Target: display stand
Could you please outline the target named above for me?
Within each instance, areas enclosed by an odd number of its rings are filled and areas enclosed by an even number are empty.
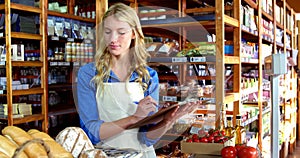
[[[271,98],[272,102],[271,107],[271,157],[279,157],[279,130],[280,122],[279,103],[280,105],[279,96],[279,91],[278,89],[279,85],[279,81],[280,75],[286,74],[287,72],[287,59],[286,54],[273,54],[265,58],[265,70],[268,75],[270,75],[271,87]]]

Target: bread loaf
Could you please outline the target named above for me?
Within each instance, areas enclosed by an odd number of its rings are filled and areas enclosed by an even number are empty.
[[[51,158],[71,158],[73,157],[71,153],[67,151],[58,143],[51,137],[46,133],[44,132],[39,131],[35,129],[32,129],[27,132],[27,133],[31,135],[33,138],[38,139],[42,139],[45,143],[50,149],[50,151],[48,155]]]
[[[68,127],[66,128],[60,132],[59,133],[56,137],[56,142],[63,146],[68,152],[71,152],[74,157],[78,157],[82,152],[93,149],[95,148],[85,133],[81,128],[77,127]]]
[[[10,140],[5,137],[1,135],[0,136],[0,154],[1,152],[0,157],[1,158],[5,156],[2,156],[3,154],[7,156],[8,157],[12,157],[14,155],[15,151],[18,147],[15,143],[11,142]],[[19,155],[19,158],[27,158],[27,155],[23,152],[22,151]]]
[[[10,158],[10,157],[0,151],[0,158]]]
[[[6,134],[8,136],[15,142],[20,146],[26,142],[31,140],[34,138],[31,136],[26,132],[20,128],[15,126],[6,126],[2,131],[2,133],[5,137]],[[31,144],[29,144],[24,150],[28,157],[33,158],[44,158],[48,157],[47,154],[46,150],[44,148],[41,144],[33,143]]]

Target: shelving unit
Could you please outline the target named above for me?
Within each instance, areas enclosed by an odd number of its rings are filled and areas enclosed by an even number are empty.
[[[234,117],[243,113],[243,104],[249,95],[255,95],[254,102],[249,100],[258,110],[258,114],[245,120],[242,125],[249,126],[254,122],[258,122],[258,147],[262,150],[264,146],[264,137],[269,134],[265,130],[267,125],[263,123],[265,113],[269,114],[270,106],[264,95],[266,89],[263,84],[268,78],[264,76],[264,60],[266,48],[270,48],[270,53],[284,53],[290,56],[294,56],[293,51],[300,49],[300,35],[295,33],[300,32],[300,24],[295,18],[294,3],[290,4],[288,0],[267,0],[246,0],[233,0],[232,6],[226,5],[227,0],[204,0],[209,6],[204,7],[199,5],[199,1],[186,0],[170,1],[165,0],[133,1],[109,1],[105,0],[97,1],[91,1],[96,7],[96,15],[95,19],[88,18],[75,15],[74,7],[82,2],[70,0],[64,2],[68,9],[67,14],[48,10],[49,0],[40,0],[40,7],[34,7],[13,3],[9,0],[5,0],[5,4],[0,4],[0,12],[9,15],[13,12],[19,12],[40,15],[39,34],[34,34],[22,32],[15,32],[11,30],[11,20],[10,16],[5,16],[5,34],[0,40],[5,41],[7,62],[4,63],[7,81],[7,93],[0,96],[8,103],[8,113],[7,118],[0,118],[0,121],[6,121],[8,125],[20,124],[29,122],[42,121],[42,129],[47,133],[49,125],[48,117],[76,113],[72,95],[74,81],[73,74],[81,66],[81,62],[52,60],[48,62],[47,55],[48,49],[57,46],[64,47],[67,42],[74,42],[83,43],[84,39],[78,39],[52,36],[48,36],[47,27],[47,20],[49,16],[59,17],[87,23],[96,24],[101,23],[101,17],[111,4],[117,2],[123,2],[136,9],[140,18],[166,15],[167,19],[141,20],[144,33],[147,36],[178,41],[178,50],[181,51],[187,48],[187,43],[203,41],[201,31],[206,31],[207,34],[215,34],[215,56],[194,56],[190,57],[182,56],[153,56],[149,61],[149,65],[155,67],[158,63],[168,67],[178,67],[178,74],[158,76],[161,81],[171,81],[178,80],[182,85],[191,80],[209,82],[215,86],[214,93],[203,95],[199,98],[204,100],[214,98],[215,110],[205,109],[196,109],[194,114],[214,114],[216,119],[214,126],[219,128],[222,124],[221,117],[221,111],[226,109],[226,114]],[[300,129],[299,121],[300,115],[296,105],[300,102],[300,94],[296,92],[300,82],[293,69],[289,67],[289,73],[281,78],[284,83],[280,88],[282,96],[281,108],[283,129],[291,129],[288,133],[284,131],[284,139],[281,150],[281,157],[286,157],[287,153],[292,152],[296,145],[295,141],[300,134],[296,129]],[[41,82],[40,86],[24,90],[13,90],[12,83],[15,76],[14,68],[33,67],[40,69]],[[11,49],[12,41],[35,41],[39,42],[40,61],[11,61]],[[13,109],[14,97],[41,94],[41,109],[39,113],[21,118],[13,118]],[[59,90],[69,97],[67,105],[57,108],[49,106],[49,92]],[[65,83],[49,84],[48,74],[53,69],[66,69],[69,73]],[[203,64],[206,70],[209,64],[215,66],[215,75],[187,75],[190,66],[198,66]],[[256,29],[246,26],[243,9],[247,6],[256,25]],[[162,102],[175,102],[185,98],[180,95],[164,95],[160,96]],[[257,58],[251,58],[245,55],[245,43],[252,45],[257,51]],[[160,7],[171,8],[163,12],[140,13],[142,7],[145,9],[154,10]],[[250,78],[243,75],[247,70],[254,70],[257,76]],[[229,76],[223,74],[228,66],[232,69],[232,80],[227,80]],[[234,47],[231,55],[226,54],[225,47],[229,43]],[[164,141],[170,142],[179,135],[168,134],[164,137],[173,139]],[[98,35],[95,41],[89,40],[97,51]],[[254,82],[251,88],[245,86],[248,79]],[[227,81],[232,82],[231,89],[226,89]],[[284,36],[277,36],[281,31]],[[300,63],[299,56],[296,63]],[[237,124],[233,119],[233,125]],[[298,127],[296,123],[298,119]]]
[[[40,7],[27,6],[21,4],[11,3],[10,0],[5,0],[4,4],[0,4],[0,10],[6,15],[10,15],[15,12],[28,14],[34,14],[39,16],[39,34],[34,34],[22,32],[13,32],[11,28],[11,20],[10,16],[5,16],[5,33],[4,37],[5,42],[6,60],[5,64],[6,74],[6,100],[1,100],[1,102],[7,104],[7,118],[1,118],[1,121],[7,122],[7,125],[13,125],[31,122],[38,121],[42,121],[42,130],[46,132],[48,131],[48,112],[47,79],[47,75],[45,75],[48,71],[46,47],[47,46],[46,25],[46,14],[45,5],[44,1],[40,1]],[[17,67],[36,67],[39,69],[41,78],[40,77],[41,83],[39,87],[22,90],[13,90],[12,83],[15,78],[13,77],[15,73],[12,69]],[[41,58],[40,61],[30,62],[32,61],[13,61],[11,56],[12,52],[11,48],[12,40],[20,40],[18,41],[27,40],[38,41],[39,45],[39,50]],[[23,96],[32,94],[40,94],[41,96],[40,102],[41,108],[40,113],[35,114],[22,117],[23,118],[14,118],[13,113],[13,109],[14,97]]]
[[[53,83],[50,80],[48,89],[49,95],[49,111],[48,115],[51,120],[56,123],[57,120],[57,125],[53,125],[52,132],[51,134],[55,136],[59,131],[68,126],[64,120],[68,119],[72,122],[72,126],[79,126],[79,122],[76,107],[76,97],[74,97],[75,93],[76,83],[76,74],[79,67],[93,60],[85,62],[86,58],[82,58],[84,53],[86,57],[86,43],[93,45],[93,52],[95,49],[95,40],[87,38],[77,38],[72,36],[64,37],[57,35],[48,35],[48,50],[53,50],[53,53],[57,49],[62,50],[63,58],[58,60],[56,58],[49,60],[48,64],[49,66],[49,73],[52,79],[53,77]],[[78,28],[84,26],[81,23],[95,25],[97,16],[95,18],[79,15],[79,5],[83,5],[80,7],[85,7],[92,4],[96,6],[100,1],[88,0],[90,1],[80,1],[70,0],[66,1],[58,1],[61,6],[67,6],[67,13],[61,13],[57,11],[50,10],[47,7],[47,17],[55,17],[70,20],[70,23],[75,21],[79,23]],[[70,50],[73,54],[70,60],[67,56],[69,54],[70,56]],[[53,102],[50,103],[51,96],[53,96]],[[75,122],[70,120],[74,118],[77,120]],[[90,29],[94,30],[96,28],[94,26]],[[77,6],[77,11],[76,13],[75,6]],[[78,55],[79,50],[82,52]],[[76,51],[76,57],[74,51]]]
[[[262,1],[255,2],[251,0],[237,0],[232,3],[236,6],[231,7],[225,6],[225,1],[214,1],[216,6],[208,8],[189,8],[190,1],[182,0],[177,3],[169,4],[173,9],[177,7],[179,12],[167,11],[163,13],[147,13],[139,14],[141,18],[146,17],[177,14],[178,18],[159,20],[155,20],[141,21],[145,34],[151,36],[160,36],[164,38],[170,38],[178,40],[180,44],[180,49],[184,48],[185,41],[188,34],[188,29],[199,24],[211,31],[212,28],[215,29],[217,50],[215,60],[217,76],[209,77],[195,77],[199,79],[213,79],[216,83],[216,105],[216,118],[220,117],[219,112],[225,104],[233,104],[232,115],[241,114],[242,96],[256,93],[256,106],[259,110],[259,115],[246,120],[244,124],[249,124],[258,121],[258,145],[261,150],[263,147],[263,139],[268,134],[264,132],[263,116],[271,111],[269,110],[264,110],[265,106],[269,109],[270,105],[265,105],[264,94],[265,87],[263,87],[264,77],[264,65],[263,61],[265,56],[263,52],[263,45],[270,45],[273,53],[281,50],[289,55],[292,55],[292,50],[297,49],[294,28],[292,23],[289,29],[286,16],[288,13],[295,22],[295,13],[285,0],[281,1],[274,0],[270,2],[271,6],[267,6],[269,10],[264,10],[266,3]],[[208,61],[200,62],[190,62],[188,59],[175,57],[153,57],[149,62],[150,65],[160,62],[166,65],[172,65],[177,64],[183,67],[180,72],[186,72],[187,68],[186,63],[193,64],[204,64]],[[242,75],[240,72],[246,67],[251,67],[258,70],[258,77],[256,80],[257,86],[251,89],[241,90]],[[240,25],[243,19],[239,19],[243,14],[240,10],[240,5],[247,5],[254,10],[254,14],[258,20],[253,22],[256,22],[257,30],[252,30],[251,28]],[[240,55],[242,48],[241,38],[245,38],[249,41],[254,41],[258,46],[258,59],[253,59],[249,60]],[[225,92],[224,87],[225,76],[221,75],[224,71],[224,65],[230,65],[234,67],[234,84],[232,92]],[[257,27],[266,25],[261,19],[274,24],[274,28],[280,28],[284,35],[290,35],[292,44],[287,46],[287,37],[283,36],[281,43],[276,42],[276,29],[270,31],[269,35],[264,32],[263,27]],[[192,13],[200,13],[203,12],[215,12],[213,17],[218,20],[209,20],[208,18],[203,21],[199,20],[192,21],[186,21],[185,16]],[[224,40],[229,32],[233,34],[234,56],[226,56],[224,52]],[[183,29],[179,31],[183,36],[181,37],[173,33],[163,33],[156,29],[154,33],[153,28],[163,28],[167,29],[180,26]],[[296,121],[294,116],[297,112],[293,110],[282,116],[282,121],[291,123],[295,125]],[[282,105],[283,109],[288,108],[294,109],[296,103],[294,95],[289,98],[285,95],[286,100],[291,100],[290,104],[285,101]],[[275,6],[279,4],[282,8],[283,18],[282,23],[276,22],[276,15]],[[294,144],[296,128],[292,128],[291,139],[283,143]],[[158,4],[158,6],[166,7],[167,5],[163,2],[150,1],[144,5],[153,5]],[[289,76],[285,75],[284,81],[295,80],[295,75]],[[189,78],[185,75],[180,73],[179,78],[181,82]],[[232,17],[224,14],[227,11],[231,10],[234,14]],[[138,1],[132,6],[143,6],[143,2]],[[288,91],[296,94],[296,89],[292,88]],[[291,115],[291,119],[286,119],[285,115]],[[220,122],[216,121],[216,127],[220,126]],[[209,112],[203,109],[200,113]],[[281,151],[288,150],[284,146]],[[293,83],[291,87],[297,86]],[[284,113],[290,110],[283,110]],[[162,79],[167,79],[163,75]],[[213,1],[205,1],[208,3]],[[269,11],[273,11],[270,15]]]

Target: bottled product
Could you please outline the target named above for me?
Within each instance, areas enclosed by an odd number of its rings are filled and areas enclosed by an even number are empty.
[[[220,113],[220,125],[219,129],[222,130],[224,130],[226,126],[226,125],[225,122],[226,124],[225,118],[226,120],[226,112],[223,108]]]
[[[226,118],[227,124],[227,125],[225,129],[225,136],[230,137],[230,138],[235,137],[235,130],[232,124],[232,118],[233,117],[229,116]]]
[[[236,121],[235,134],[236,132],[235,144],[243,144],[247,143],[245,142],[246,138],[246,132],[244,128],[241,124],[242,124],[242,117],[239,115],[237,115],[236,117]]]

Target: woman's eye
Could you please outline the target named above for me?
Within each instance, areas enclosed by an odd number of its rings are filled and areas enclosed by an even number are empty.
[[[120,35],[124,35],[126,33],[124,32],[119,32]]]
[[[105,31],[105,34],[110,34],[112,32],[108,31]]]

